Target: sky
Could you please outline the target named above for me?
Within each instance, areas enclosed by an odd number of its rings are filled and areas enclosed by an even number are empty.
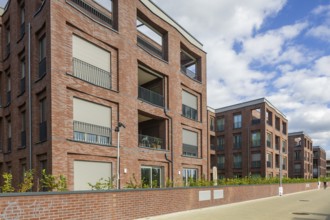
[[[320,146],[327,150],[327,158],[330,158],[330,0],[250,0],[246,1],[238,0],[152,0],[156,4],[202,43],[207,54],[207,71],[208,105],[213,108],[217,108],[265,97],[282,112],[287,116],[289,128],[289,132],[303,131],[313,139],[314,146]],[[4,6],[5,0],[0,0],[0,6]]]
[[[152,0],[156,4],[202,43],[207,54],[207,71],[208,103],[210,107],[217,108],[265,97],[282,112],[287,116],[289,127],[289,132],[303,131],[312,138],[314,146],[322,146],[327,152],[327,157],[330,158],[330,1],[326,0],[251,0],[247,1],[237,0],[208,0],[204,1],[196,0]]]

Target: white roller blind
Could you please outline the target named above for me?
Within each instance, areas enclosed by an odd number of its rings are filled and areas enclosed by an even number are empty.
[[[182,104],[183,104],[197,110],[197,97],[183,90],[182,93]]]
[[[252,154],[252,161],[260,161],[261,159],[261,154],[259,153],[257,154]]]
[[[73,120],[87,123],[106,127],[111,127],[111,108],[110,108],[100,105],[86,101],[80,99],[74,98],[73,101]]]
[[[74,58],[76,58],[92,65],[104,70],[108,72],[110,72],[110,53],[102,48],[98,47],[93,44],[86,41],[81,38],[74,35],[73,34],[72,42],[73,46],[72,44],[73,51],[72,53]]]
[[[91,190],[91,187],[87,184],[89,183],[94,184],[102,178],[107,179],[112,177],[111,170],[111,163],[102,162],[80,161],[74,161],[74,190]]]
[[[195,132],[190,131],[185,129],[181,130],[183,131],[182,135],[183,139],[183,143],[186,144],[196,146],[198,146],[198,134]]]

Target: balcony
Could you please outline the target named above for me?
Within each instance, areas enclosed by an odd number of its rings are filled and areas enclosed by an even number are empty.
[[[181,49],[180,61],[181,65],[181,72],[190,78],[197,81],[201,82],[201,75],[199,69],[199,62],[200,58],[199,58],[195,55],[193,55],[193,54]]]
[[[97,9],[91,5],[82,0],[69,0],[69,2],[71,2],[75,4],[78,8],[93,19],[105,25],[112,27],[112,23],[113,24],[111,16],[109,16]]]
[[[187,144],[183,144],[183,155],[189,157],[198,157],[198,146],[189,145]]]
[[[85,81],[93,84],[107,89],[111,89],[111,73],[109,72],[92,65],[76,58],[73,58],[73,75],[76,77]]]
[[[182,105],[182,115],[187,118],[197,121],[198,119],[198,112],[197,110],[183,104]]]
[[[146,88],[139,86],[138,89],[138,97],[143,100],[149,103],[156,105],[160,107],[164,107],[164,97],[156,92],[150,90]]]
[[[143,135],[139,134],[139,147],[150,148],[160,150],[165,150],[165,146],[163,142],[163,139],[155,137],[152,137],[147,135]]]
[[[47,139],[47,121],[44,121],[40,123],[39,126],[39,141],[46,141]]]
[[[199,75],[195,72],[187,68],[181,67],[181,72],[190,78],[195,80],[200,81],[200,79]]]
[[[111,128],[107,127],[100,126],[83,122],[77,121],[73,121],[73,125],[74,135],[73,139],[76,141],[104,145],[111,145]]]
[[[46,73],[46,57],[44,57],[39,63],[39,78],[42,78]]]
[[[241,169],[242,167],[242,162],[234,162],[233,164],[233,168],[236,169]]]
[[[160,58],[163,58],[163,55],[162,48],[157,45],[154,44],[156,43],[152,43],[141,36],[138,35],[137,38],[137,44],[148,52]],[[139,34],[142,35],[142,33]]]
[[[251,167],[254,168],[260,168],[261,166],[261,161],[252,161],[251,163]]]

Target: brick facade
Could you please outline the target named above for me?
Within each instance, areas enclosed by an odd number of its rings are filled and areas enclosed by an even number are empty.
[[[317,146],[313,146],[313,178],[324,177],[326,176],[327,167],[326,156],[326,151],[321,147]]]
[[[101,6],[92,1],[86,1],[94,10],[78,1],[69,0],[47,1],[34,0],[28,2],[11,0],[1,18],[1,36],[2,60],[0,68],[0,96],[2,101],[0,111],[0,144],[1,148],[0,161],[1,172],[11,172],[20,175],[14,175],[14,184],[17,185],[24,169],[32,168],[39,173],[44,168],[54,175],[62,174],[67,176],[70,190],[74,190],[74,161],[90,161],[112,163],[112,175],[116,176],[117,164],[117,133],[115,129],[120,121],[127,127],[120,130],[120,187],[125,187],[126,183],[134,176],[141,180],[141,166],[161,167],[162,171],[162,186],[168,180],[172,180],[177,185],[182,185],[182,168],[196,168],[200,177],[207,174],[207,141],[204,135],[207,131],[206,90],[206,54],[202,49],[202,45],[150,2],[145,0],[112,0],[112,14]],[[111,144],[106,146],[78,141],[74,140],[73,101],[76,98],[111,108]],[[111,54],[110,68],[111,78],[110,89],[95,85],[74,75],[73,55],[73,35]],[[149,69],[162,83],[163,106],[156,106],[140,98],[138,91],[140,77],[138,71],[140,66]],[[137,30],[136,23],[137,17],[141,18],[163,35],[163,47],[162,58],[155,55],[137,43]],[[145,118],[151,119],[153,126],[157,128],[164,143],[164,149],[145,148],[139,145],[139,135]],[[183,156],[182,128],[196,132],[198,136],[198,155],[194,157]],[[192,120],[182,115],[182,89],[197,97],[197,120]],[[199,61],[195,69],[199,77],[192,78],[181,71],[180,55],[182,48]],[[45,66],[46,74],[40,76],[40,42],[44,38],[46,42]],[[25,92],[20,92],[20,57],[25,57],[26,65]],[[21,147],[21,122],[20,115],[21,111],[26,111],[26,145]],[[21,35],[19,22],[20,18],[17,12],[23,4],[25,11],[25,33]],[[10,75],[11,103],[6,103],[6,85]],[[90,14],[96,10],[112,18],[110,26],[107,20],[98,14]],[[8,123],[11,123],[11,150],[8,150]],[[10,53],[6,55],[6,35],[10,33]],[[31,79],[28,78],[28,67],[31,67]],[[32,122],[31,139],[29,122],[30,118]],[[29,91],[31,91],[31,105],[29,100]],[[45,103],[45,109],[41,110],[42,103]],[[29,41],[32,47],[29,51]],[[31,81],[31,90],[28,86]],[[40,140],[40,135],[45,138]],[[31,106],[31,117],[29,110]]]

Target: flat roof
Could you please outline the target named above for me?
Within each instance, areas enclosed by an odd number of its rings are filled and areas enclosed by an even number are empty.
[[[310,136],[303,131],[299,131],[297,132],[292,132],[288,133],[288,136],[290,136],[303,135],[309,138],[310,139],[312,139]]]
[[[187,31],[173,19],[168,15],[161,9],[151,0],[140,0],[146,7],[156,15],[165,21],[176,29],[191,43],[200,49],[203,50],[203,44],[198,41],[194,36]]]
[[[278,109],[265,98],[261,98],[259,99],[253,100],[236,104],[220,108],[216,109],[215,108],[215,113],[219,113],[228,111],[242,108],[258,104],[265,103],[269,105],[271,107],[279,114],[286,119],[286,116]]]

